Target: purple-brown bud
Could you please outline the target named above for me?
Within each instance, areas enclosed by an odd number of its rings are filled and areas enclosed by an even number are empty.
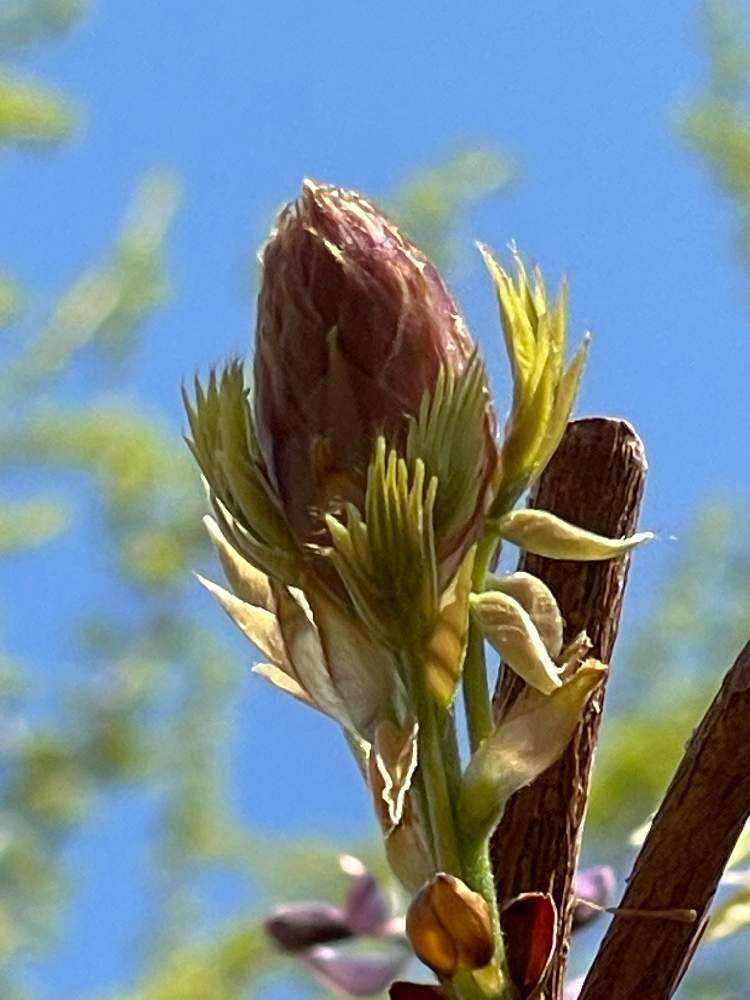
[[[490,911],[483,897],[469,889],[459,878],[439,872],[420,892],[413,901],[407,914],[406,925],[407,936],[417,956],[440,976],[451,977],[461,969],[473,970],[483,968],[492,960],[495,946]]]
[[[456,306],[433,265],[370,203],[354,192],[307,181],[298,200],[285,207],[263,254],[263,280],[259,299],[255,361],[255,417],[259,443],[269,476],[298,538],[319,542],[325,530],[318,512],[334,510],[349,500],[361,507],[374,440],[382,432],[392,445],[404,444],[409,415],[416,415],[424,393],[433,389],[441,365],[462,372],[473,348]]]

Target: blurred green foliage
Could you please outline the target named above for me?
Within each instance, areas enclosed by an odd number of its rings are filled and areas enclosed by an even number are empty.
[[[198,622],[191,608],[192,570],[211,558],[201,523],[203,500],[195,471],[176,429],[133,397],[123,359],[137,363],[136,349],[144,329],[170,294],[167,259],[170,231],[180,192],[176,177],[154,171],[141,182],[109,251],[89,266],[47,307],[4,272],[0,277],[0,324],[15,327],[6,343],[0,393],[6,419],[0,422],[0,467],[15,484],[30,470],[45,492],[19,497],[17,487],[0,500],[0,555],[37,548],[39,572],[43,572],[44,545],[66,530],[78,530],[80,491],[66,488],[72,476],[99,508],[94,545],[123,598],[121,610],[94,606],[71,629],[78,681],[40,692],[31,665],[0,661],[2,711],[10,723],[0,746],[0,996],[18,996],[30,956],[54,945],[55,923],[74,893],[63,858],[66,847],[119,788],[157,806],[157,833],[150,845],[151,891],[156,900],[142,969],[133,968],[134,987],[121,1000],[228,1000],[252,993],[260,978],[275,972],[295,977],[298,970],[268,947],[255,914],[258,902],[313,895],[341,899],[346,880],[335,863],[340,849],[355,850],[377,873],[386,874],[379,846],[306,842],[269,843],[235,817],[229,791],[232,705],[247,669],[217,637],[222,624],[209,614]],[[398,196],[402,220],[411,231],[428,235],[435,254],[448,256],[454,226],[467,204],[503,185],[508,170],[494,153],[464,154],[411,179]],[[75,121],[67,103],[39,85],[0,76],[0,142],[17,144],[66,137]],[[29,45],[72,27],[83,11],[82,3],[18,1],[0,11],[0,52],[11,58]],[[209,918],[203,876],[228,871],[245,890],[248,917],[216,928]],[[63,385],[85,369],[87,384],[108,386],[104,395],[92,389],[72,403]],[[307,990],[324,996],[305,975]],[[50,685],[54,670],[39,671]],[[57,708],[45,712],[51,694]]]
[[[44,487],[28,496],[9,485],[0,499],[0,555],[13,559],[22,550],[37,549],[37,572],[44,574],[44,546],[79,524],[82,510],[97,509],[95,547],[123,597],[122,608],[91,607],[84,622],[70,623],[78,676],[87,682],[40,692],[37,673],[49,684],[54,673],[0,654],[0,696],[5,723],[0,746],[0,997],[19,997],[30,958],[55,945],[55,922],[75,893],[63,858],[67,846],[118,789],[156,806],[157,822],[149,860],[156,903],[145,931],[152,945],[119,1000],[229,1000],[252,995],[268,976],[297,976],[296,968],[268,948],[258,925],[258,907],[292,897],[340,898],[345,886],[334,857],[344,846],[383,873],[380,849],[369,845],[266,841],[236,817],[228,788],[233,706],[246,679],[246,668],[218,638],[220,625],[210,613],[196,620],[190,601],[190,571],[210,558],[200,522],[203,503],[192,466],[174,428],[132,396],[121,361],[134,353],[144,329],[170,293],[168,247],[180,184],[169,174],[154,171],[142,181],[112,246],[46,307],[4,269],[0,271],[0,327],[13,326],[0,381],[0,467],[13,484],[29,469]],[[654,810],[693,727],[750,628],[750,539],[736,537],[742,511],[732,500],[705,508],[679,546],[667,583],[617,662],[621,702],[606,721],[593,791],[588,843],[597,860],[626,864],[628,834]],[[735,203],[750,257],[750,116],[745,103],[750,56],[732,4],[709,5],[711,74],[706,95],[683,117],[684,134]],[[457,264],[457,235],[471,203],[505,187],[515,172],[506,157],[481,149],[462,151],[406,180],[385,202],[411,236],[443,267]],[[78,120],[69,102],[53,91],[5,69],[0,76],[0,145],[61,141]],[[74,26],[85,7],[74,0],[8,0],[0,12],[0,52],[6,60]],[[227,872],[246,890],[246,917],[217,928],[211,920],[202,876]],[[694,974],[680,995],[716,998],[737,983],[736,971],[724,954],[721,973],[709,962]],[[100,371],[109,389],[70,402],[59,384],[82,369]],[[81,505],[66,487],[71,476],[88,491]],[[306,978],[298,992],[324,995]]]
[[[386,208],[400,223],[411,238],[443,272],[455,266],[461,260],[470,241],[462,229],[465,213],[471,205],[507,187],[516,177],[517,169],[507,155],[485,148],[458,150],[437,166],[420,170],[408,177],[386,201]]]
[[[77,127],[78,115],[72,102],[55,88],[26,79],[0,65],[0,146],[57,143],[69,137]],[[84,12],[85,4],[78,0],[7,0],[0,11],[0,56],[7,58],[19,57],[25,48],[51,35],[62,33],[75,25]]]

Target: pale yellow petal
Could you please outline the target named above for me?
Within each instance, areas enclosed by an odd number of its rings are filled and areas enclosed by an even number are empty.
[[[485,589],[489,591],[500,591],[515,599],[524,609],[532,620],[550,656],[556,660],[562,650],[563,638],[563,621],[558,604],[551,590],[542,580],[530,573],[519,571],[503,577],[489,575]]]
[[[652,532],[639,532],[627,538],[610,539],[573,525],[548,512],[527,508],[512,511],[497,520],[496,525],[499,536],[526,551],[552,559],[583,561],[598,561],[622,556],[637,546],[654,538]]]
[[[545,771],[562,753],[573,735],[587,702],[606,674],[606,667],[597,661],[589,660],[580,669],[576,675],[549,696],[527,687],[495,730],[479,747],[472,758],[464,775],[458,812],[464,835],[472,840],[478,840],[488,835],[501,816],[510,797]]]
[[[531,618],[518,601],[506,593],[493,590],[471,596],[472,611],[484,636],[501,656],[506,664],[528,684],[545,694],[550,694],[562,684],[559,669],[551,657]]]

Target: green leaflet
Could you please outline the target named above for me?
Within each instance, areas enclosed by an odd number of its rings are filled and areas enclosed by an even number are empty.
[[[583,561],[605,560],[623,555],[639,545],[654,538],[653,532],[641,532],[624,539],[609,539],[573,525],[548,512],[530,508],[511,511],[494,522],[498,535],[505,540],[509,541],[525,551],[552,559]]]

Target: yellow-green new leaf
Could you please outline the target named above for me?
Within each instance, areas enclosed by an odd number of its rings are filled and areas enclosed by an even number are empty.
[[[637,546],[654,538],[653,532],[639,532],[627,538],[610,539],[573,525],[550,513],[529,508],[511,511],[495,521],[496,529],[501,538],[514,544],[525,551],[551,559],[582,561],[598,561],[622,556]]]
[[[441,597],[435,624],[424,654],[424,666],[429,686],[438,702],[444,707],[448,707],[452,701],[460,680],[467,645],[469,618],[469,601],[476,546],[467,553],[453,580]]]
[[[607,668],[593,659],[587,661],[571,679],[548,696],[528,687],[511,708],[492,734],[482,742],[472,758],[464,775],[458,810],[463,835],[471,842],[477,842],[489,835],[502,815],[507,802],[513,794],[533,781],[558,759],[571,739],[589,698],[605,677]]]
[[[559,669],[551,657],[532,619],[516,599],[499,591],[487,591],[470,596],[472,611],[482,633],[511,669],[532,687],[544,694],[550,694],[562,684]]]

